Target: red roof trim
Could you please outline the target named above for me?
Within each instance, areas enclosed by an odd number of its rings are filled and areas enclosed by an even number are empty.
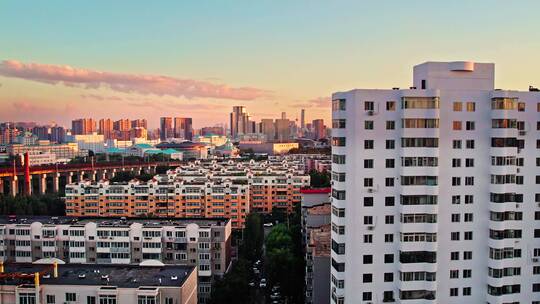
[[[310,188],[302,189],[299,191],[303,194],[324,194],[329,193],[331,192],[331,188],[329,187],[325,188]]]

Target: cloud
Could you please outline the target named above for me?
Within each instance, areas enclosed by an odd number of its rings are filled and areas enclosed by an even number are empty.
[[[227,85],[191,79],[184,79],[160,75],[129,74],[108,72],[77,68],[65,65],[54,65],[35,63],[25,63],[14,60],[4,60],[0,65],[0,76],[17,78],[54,85],[61,84],[70,87],[80,87],[88,89],[108,88],[117,92],[147,95],[152,94],[160,96],[167,96],[191,98],[209,98],[239,100],[253,100],[270,95],[269,91],[251,87],[231,87]]]
[[[300,108],[313,108],[311,107],[320,108],[330,108],[331,104],[331,98],[329,97],[319,97],[307,101],[302,103],[296,103],[292,105],[293,107]]]
[[[93,94],[82,94],[79,96],[83,99],[90,100],[107,101],[106,100],[116,101],[120,101],[124,100],[124,98],[117,96],[108,96]]]

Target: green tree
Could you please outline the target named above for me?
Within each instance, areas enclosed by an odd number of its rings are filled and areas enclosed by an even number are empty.
[[[264,241],[264,234],[262,218],[260,214],[254,213],[250,213],[246,219],[246,222],[244,230],[243,241],[241,252],[245,258],[249,261],[254,262],[260,258],[262,254],[262,248]]]
[[[326,171],[320,172],[316,170],[312,170],[309,172],[310,178],[310,183],[311,187],[317,188],[326,187],[330,187],[331,183],[331,179],[330,172]]]
[[[235,303],[244,304],[253,303],[250,292],[248,283],[250,278],[250,265],[248,261],[244,259],[240,259],[233,263],[229,272],[221,279],[217,279],[212,288],[210,304]]]

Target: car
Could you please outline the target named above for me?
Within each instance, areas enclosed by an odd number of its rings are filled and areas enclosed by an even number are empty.
[[[272,227],[273,225],[273,223],[266,223],[262,225],[265,227]]]
[[[255,282],[250,282],[249,285],[250,287],[254,287],[255,286]]]
[[[261,288],[265,288],[267,285],[266,279],[265,278],[261,279],[261,280],[259,284],[260,289]]]
[[[254,274],[259,274],[260,272],[260,270],[258,268],[254,267],[253,266],[253,270]]]
[[[280,299],[281,295],[277,292],[276,292],[272,294],[271,293],[270,297],[272,300],[276,300]]]

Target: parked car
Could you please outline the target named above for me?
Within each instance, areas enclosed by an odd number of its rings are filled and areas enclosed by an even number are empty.
[[[269,222],[271,223],[266,223],[262,225],[265,227],[272,227],[273,225],[273,223]]]
[[[261,279],[261,280],[259,284],[260,289],[261,288],[265,288],[267,285],[266,279],[265,278]]]

